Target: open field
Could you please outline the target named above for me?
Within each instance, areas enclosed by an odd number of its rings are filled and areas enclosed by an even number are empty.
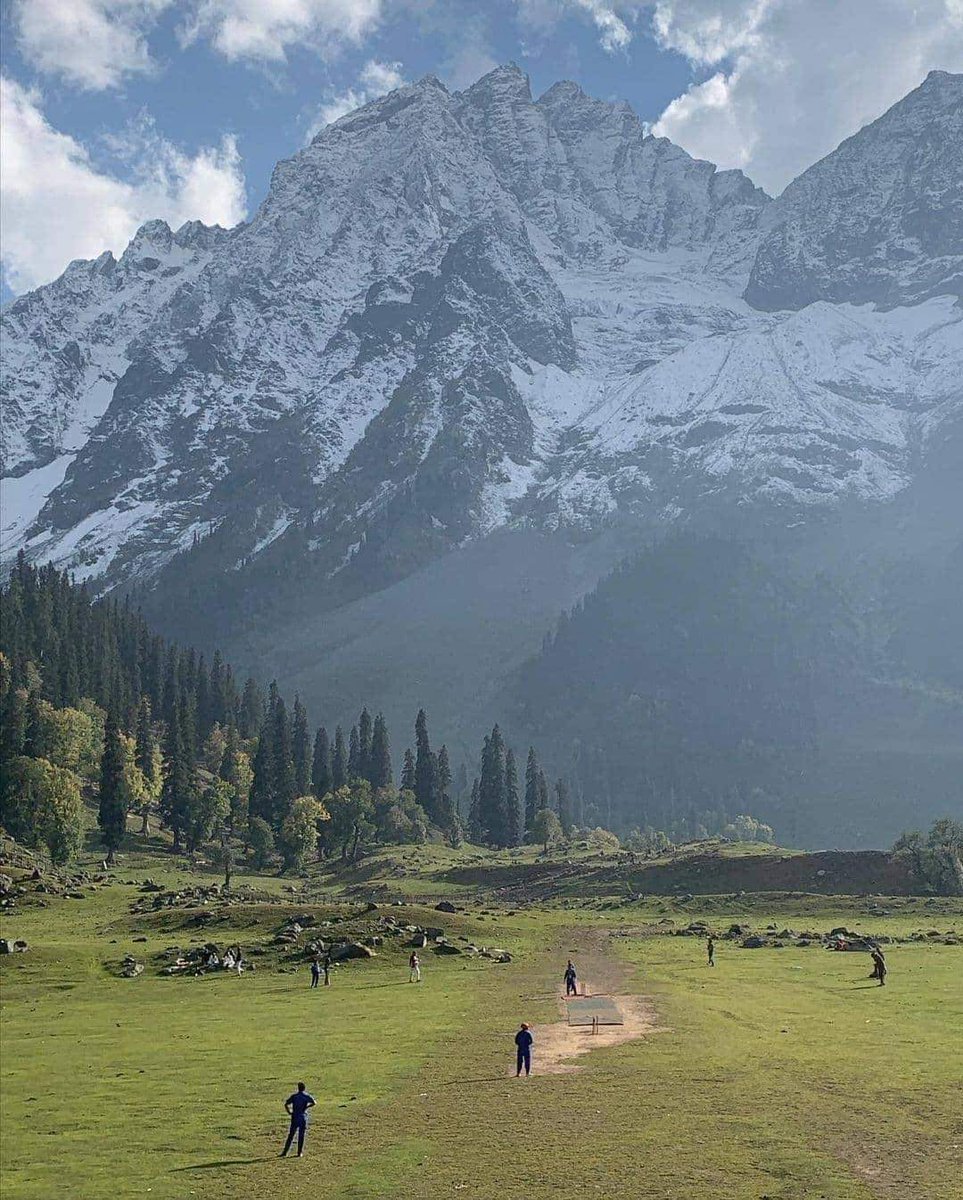
[[[123,859],[110,886],[84,888],[86,900],[49,899],[48,908],[23,906],[3,916],[3,936],[26,938],[31,949],[2,959],[2,1153],[5,1200],[63,1195],[80,1198],[290,1197],[505,1196],[536,1200],[557,1194],[703,1200],[949,1200],[963,1193],[963,1122],[958,1093],[963,1057],[963,945],[900,943],[886,949],[891,973],[885,989],[870,983],[868,955],[829,953],[819,945],[751,950],[720,940],[715,970],[706,967],[702,939],[668,934],[700,918],[722,933],[734,922],[827,930],[838,924],[892,937],[930,928],[963,930],[961,901],[782,894],[578,899],[570,887],[557,899],[510,903],[436,878],[449,851],[426,851],[393,886],[410,894],[449,892],[465,910],[451,916],[423,906],[345,907],[331,875],[312,881],[304,896],[282,891],[283,879],[238,879],[276,895],[276,903],[174,907],[132,914],[143,893],[121,881],[154,878],[168,885],[213,881],[177,873],[159,856]],[[512,963],[423,951],[424,983],[408,985],[405,949],[387,939],[375,958],[335,967],[331,989],[309,990],[307,971],[271,947],[273,933],[295,914],[356,923],[383,919],[443,927],[447,936],[511,951]],[[601,1035],[590,1053],[559,1059],[560,975],[570,953],[593,990],[630,998],[648,1018],[619,1046]],[[165,948],[209,941],[266,947],[255,974],[168,978],[157,974]],[[304,1160],[276,1158],[287,1124],[280,1104],[301,1077],[318,1100]],[[522,1018],[535,1025],[536,1053],[532,1079],[514,1079],[511,1038]],[[129,980],[116,977],[125,952],[148,963],[143,975]]]

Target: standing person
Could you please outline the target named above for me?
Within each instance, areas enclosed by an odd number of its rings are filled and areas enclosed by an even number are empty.
[[[290,1127],[281,1157],[287,1156],[296,1133],[298,1140],[297,1156],[302,1157],[307,1125],[307,1113],[309,1108],[314,1106],[316,1102],[312,1096],[306,1092],[306,1086],[304,1082],[298,1082],[297,1091],[286,1100],[284,1106],[290,1117]]]
[[[707,956],[708,966],[714,967],[714,938],[710,935],[707,940]]]
[[[566,996],[573,995],[577,995],[577,976],[576,969],[572,960],[568,960],[564,975],[564,979],[566,988]]]
[[[874,968],[873,977],[877,978],[879,982],[879,986],[884,986],[887,972],[887,968],[884,955],[879,947],[875,947],[871,953],[874,964]]]
[[[409,960],[409,983],[416,982],[421,982],[421,976],[420,961],[416,952],[412,951]]]
[[[522,1022],[520,1029],[515,1035],[516,1055],[516,1077],[520,1077],[523,1067],[525,1071],[526,1077],[530,1074],[532,1046],[534,1040],[528,1023]]]
[[[323,959],[324,986],[330,986],[331,956],[329,952],[326,952]]]
[[[310,966],[311,974],[311,988],[317,988],[319,984],[321,972],[321,964],[316,956],[312,961]]]

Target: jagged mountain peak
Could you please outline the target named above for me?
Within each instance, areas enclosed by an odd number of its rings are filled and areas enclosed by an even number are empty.
[[[963,296],[963,75],[935,70],[914,90],[794,180],[767,210],[763,223],[766,231],[747,286],[746,300],[766,310],[798,308],[820,299],[890,306],[915,302],[947,292]]]
[[[4,554],[21,547],[116,585],[184,576],[197,591],[224,585],[227,596],[296,565],[317,579],[318,594],[374,587],[501,525],[561,525],[593,534],[611,523],[723,503],[777,503],[785,509],[883,498],[904,485],[958,378],[958,320],[942,302],[906,323],[819,309],[795,323],[752,310],[741,297],[763,227],[767,242],[780,227],[817,245],[819,232],[791,216],[770,220],[773,203],[739,171],[724,171],[647,132],[629,105],[590,98],[576,83],[557,83],[535,101],[525,72],[509,63],[456,93],[429,75],[340,118],[275,169],[269,193],[250,222],[233,229],[147,222],[121,255],[73,265],[61,279],[4,311],[5,470],[17,480],[4,516]],[[922,85],[941,94],[928,108],[952,113],[953,76]],[[860,167],[866,212],[892,195]],[[846,172],[830,171],[819,194],[848,197]],[[926,160],[938,183],[947,169],[945,149]],[[849,280],[879,264],[852,259]],[[887,172],[891,162],[884,138],[878,152]],[[911,186],[926,193],[922,165]]]

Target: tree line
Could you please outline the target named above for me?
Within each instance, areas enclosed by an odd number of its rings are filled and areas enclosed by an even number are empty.
[[[401,778],[395,786],[389,732],[383,715],[364,708],[351,729],[310,729],[307,712],[297,695],[290,706],[273,682],[265,694],[252,677],[240,684],[218,652],[210,660],[155,634],[128,602],[92,600],[88,590],[51,566],[32,567],[21,554],[0,596],[0,769],[0,822],[26,844],[45,845],[54,860],[65,863],[83,844],[85,798],[96,800],[100,839],[110,860],[126,837],[130,813],[139,814],[143,836],[150,836],[152,816],[159,816],[177,852],[210,845],[229,875],[236,858],[243,853],[259,868],[279,859],[284,868],[300,867],[312,853],[353,859],[365,841],[423,842],[434,829],[454,846],[464,838],[502,848],[537,839],[547,845],[572,831],[574,819],[566,785],[560,779],[551,791],[533,749],[529,751],[522,798],[515,758],[496,725],[485,740],[467,814],[459,810],[458,794],[468,791],[464,767],[454,783],[447,747],[432,748],[425,711],[414,722],[414,746],[404,751]]]

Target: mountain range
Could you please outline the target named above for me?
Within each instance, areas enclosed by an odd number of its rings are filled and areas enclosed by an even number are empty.
[[[863,616],[898,605],[883,634],[891,657],[865,671],[932,680],[923,601],[906,579],[953,579],[963,494],[958,471],[963,404],[963,76],[935,71],[914,91],[771,199],[739,171],[721,171],[649,132],[628,105],[595,100],[567,81],[534,99],[524,73],[507,65],[456,94],[430,76],[341,118],[275,170],[267,197],[251,221],[232,229],[147,223],[120,256],[72,263],[59,279],[3,309],[3,550],[68,567],[99,589],[133,593],[159,624],[227,649],[240,664],[283,679],[334,720],[367,698],[400,714],[429,701],[454,746],[474,721],[508,707],[516,665],[537,652],[547,629],[622,560],[672,530],[731,535],[798,575],[825,570],[856,591]]]

